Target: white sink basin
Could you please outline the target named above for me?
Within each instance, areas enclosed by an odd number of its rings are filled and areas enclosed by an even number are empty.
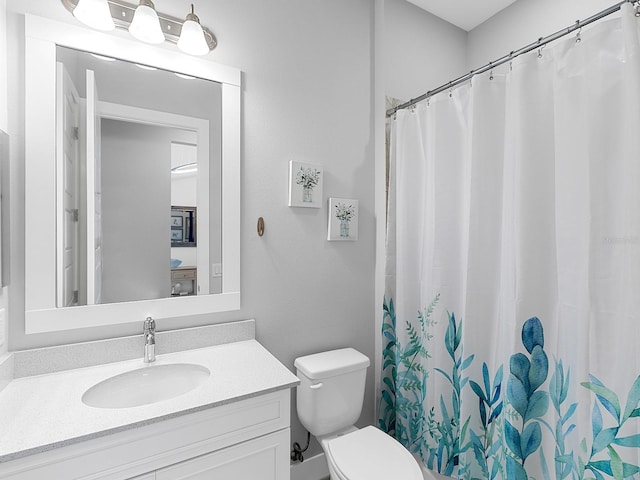
[[[210,375],[210,371],[205,367],[200,365],[183,363],[151,365],[114,376],[100,382],[88,389],[82,397],[82,402],[89,406],[103,408],[124,408],[145,405],[176,397],[194,389],[206,381]]]

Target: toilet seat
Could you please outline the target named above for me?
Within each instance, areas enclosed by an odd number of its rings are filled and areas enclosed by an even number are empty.
[[[394,478],[406,480],[424,480],[418,464],[411,454],[397,441],[377,428],[370,426],[327,441],[325,451],[327,456],[327,460],[333,467],[340,480],[386,480]]]

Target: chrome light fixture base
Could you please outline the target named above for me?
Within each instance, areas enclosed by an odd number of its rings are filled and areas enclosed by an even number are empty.
[[[139,4],[132,4],[119,0],[107,0],[112,18],[117,28],[127,30],[131,24],[136,9]],[[158,12],[157,13],[162,31],[167,41],[177,45],[182,30],[182,26],[185,20],[181,19]],[[205,39],[210,51],[216,48],[217,44],[217,40],[214,34],[206,27],[202,26]],[[61,0],[62,4],[71,14],[77,5],[79,0]]]

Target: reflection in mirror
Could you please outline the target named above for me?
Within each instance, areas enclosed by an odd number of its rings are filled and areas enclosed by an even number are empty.
[[[57,181],[56,305],[60,307],[125,302],[221,292],[221,238],[221,145],[221,87],[218,83],[57,46],[57,100],[56,153]]]

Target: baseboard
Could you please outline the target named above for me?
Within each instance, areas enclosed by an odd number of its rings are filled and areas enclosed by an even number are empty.
[[[301,463],[296,463],[291,465],[291,475],[290,480],[329,480],[329,472],[324,453],[321,453],[313,457],[306,459]]]

